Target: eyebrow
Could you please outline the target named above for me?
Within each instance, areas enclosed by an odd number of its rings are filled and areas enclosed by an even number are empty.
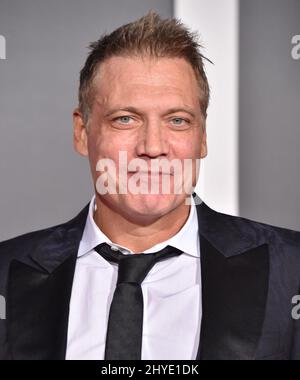
[[[136,113],[134,114],[139,114],[142,112],[137,109],[137,108],[131,106],[125,107],[115,108],[109,111],[105,114],[105,117],[108,117],[117,112],[123,112],[121,111]],[[184,107],[182,108],[178,107],[174,107],[176,108],[171,108],[164,112],[164,116],[168,115],[169,114],[180,112],[184,112],[189,114],[191,117],[195,118],[196,116],[194,111],[189,107]]]
[[[196,117],[195,113],[191,108],[187,107],[182,108],[178,107],[180,108],[172,108],[168,110],[167,111],[164,115],[166,115],[179,112],[183,112],[187,113],[194,118]]]
[[[134,107],[132,107],[128,106],[130,107],[125,107],[115,108],[109,111],[105,114],[105,117],[111,116],[113,114],[117,112],[123,111],[130,112],[138,114],[141,113]]]

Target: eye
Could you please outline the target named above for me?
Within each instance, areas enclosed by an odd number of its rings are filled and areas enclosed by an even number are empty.
[[[178,117],[174,117],[176,118],[171,119],[171,124],[175,125],[176,126],[186,126],[184,125],[189,124],[189,121],[185,119]]]
[[[129,116],[121,116],[117,118],[116,121],[120,122],[122,124],[130,124],[128,123],[132,122],[132,118]]]

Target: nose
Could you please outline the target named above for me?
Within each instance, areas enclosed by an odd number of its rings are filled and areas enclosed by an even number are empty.
[[[147,156],[151,158],[155,158],[161,156],[166,156],[169,151],[169,143],[167,139],[166,132],[161,124],[159,120],[148,120],[140,130],[138,138],[137,149],[136,147],[138,157],[143,156]]]

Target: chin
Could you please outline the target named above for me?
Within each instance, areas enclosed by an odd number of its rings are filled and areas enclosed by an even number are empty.
[[[185,198],[181,196],[172,194],[137,194],[129,196],[127,195],[125,200],[123,204],[127,209],[130,213],[131,217],[135,216],[143,218],[160,217],[170,212],[177,207],[183,202]]]

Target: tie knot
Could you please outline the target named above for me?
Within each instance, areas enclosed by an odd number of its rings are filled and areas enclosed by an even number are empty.
[[[132,283],[141,284],[153,266],[159,261],[172,257],[180,255],[183,252],[178,249],[170,246],[168,246],[158,252],[143,254],[145,253],[141,253],[129,255],[125,255],[118,251],[112,251],[111,247],[107,243],[103,243],[94,248],[98,253],[107,260],[118,263],[118,284],[125,283]]]

